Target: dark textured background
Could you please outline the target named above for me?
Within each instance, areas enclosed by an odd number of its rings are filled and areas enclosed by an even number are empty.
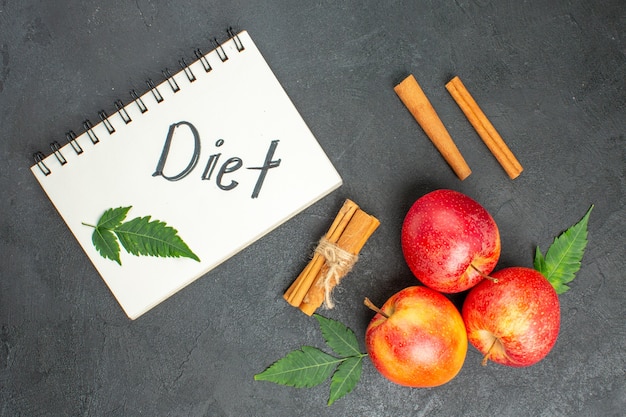
[[[623,0],[575,1],[344,1],[187,1],[1,0],[0,5],[0,313],[0,416],[423,416],[622,416],[626,407],[626,335],[625,226],[626,4]],[[131,87],[143,91],[146,78],[161,79],[161,69],[174,67],[197,47],[209,50],[211,38],[224,39],[229,25],[248,30],[343,178],[344,186],[133,323],[127,319],[29,171],[32,153],[97,115],[99,109],[112,110],[115,99],[127,100]],[[499,266],[531,266],[536,245],[546,250],[553,237],[580,219],[591,204],[596,204],[589,223],[589,245],[573,289],[561,296],[562,328],[556,346],[546,359],[530,368],[480,367],[480,354],[470,347],[464,368],[452,382],[436,389],[407,389],[388,382],[365,360],[361,382],[352,393],[327,408],[329,384],[301,390],[254,381],[252,376],[289,351],[305,344],[324,346],[317,323],[286,304],[281,295],[306,263],[313,243],[323,234],[345,197],[353,199],[383,223],[362,251],[360,261],[336,293],[337,308],[322,313],[353,328],[361,340],[372,313],[361,304],[366,295],[379,304],[401,288],[415,283],[402,258],[398,236],[404,213],[415,199],[431,189],[454,188],[476,199],[492,213],[501,230],[503,251]],[[417,77],[474,172],[463,183],[457,179],[395,95],[392,87],[410,72]],[[526,169],[516,181],[509,180],[443,87],[452,75],[459,75]]]

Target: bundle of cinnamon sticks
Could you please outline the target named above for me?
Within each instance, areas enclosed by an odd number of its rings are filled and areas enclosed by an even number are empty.
[[[311,260],[284,294],[285,301],[310,316],[323,304],[330,309],[334,305],[331,294],[335,286],[339,284],[340,280],[348,274],[358,258],[358,254],[369,238],[380,224],[379,220],[360,209],[358,205],[347,198],[327,232],[320,240]]]

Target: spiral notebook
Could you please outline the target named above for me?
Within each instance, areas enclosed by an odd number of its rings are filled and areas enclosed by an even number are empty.
[[[148,80],[148,87],[142,95],[132,91],[129,103],[116,102],[116,112],[100,112],[97,124],[86,120],[81,134],[67,133],[65,143],[53,142],[49,153],[36,153],[32,172],[129,318],[135,319],[343,184],[341,178],[246,31],[236,34],[230,29],[228,39],[221,44],[215,41],[210,52],[195,51],[195,58],[188,63],[180,61],[181,69],[175,73],[164,71],[164,80],[158,84]],[[243,287],[248,279],[264,279],[264,271],[253,271],[249,277],[235,277]]]

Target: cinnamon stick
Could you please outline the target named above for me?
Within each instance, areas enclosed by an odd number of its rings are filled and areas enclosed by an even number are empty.
[[[473,127],[511,179],[514,179],[521,174],[523,168],[497,131],[475,101],[458,76],[456,76],[446,84],[446,88],[466,116],[468,120]]]
[[[399,84],[394,87],[394,90],[401,100],[435,146],[453,170],[459,179],[463,180],[471,174],[471,170],[464,159],[430,102],[417,82],[413,75],[409,75]]]
[[[356,260],[361,249],[379,225],[379,221],[359,208],[352,200],[346,200],[325,236],[322,239],[313,257],[284,295],[285,300],[293,306],[297,307],[307,315],[311,315],[325,302],[332,307],[332,302],[329,297],[331,291],[349,271]],[[335,256],[347,262],[342,264],[336,262]]]

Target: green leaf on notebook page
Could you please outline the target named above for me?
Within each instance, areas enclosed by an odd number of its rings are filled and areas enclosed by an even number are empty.
[[[140,255],[164,257],[185,257],[200,261],[196,254],[191,251],[191,250],[179,236],[177,230],[158,220],[150,221],[150,216],[139,217],[124,223],[113,230],[123,247],[130,253],[134,255]]]
[[[111,230],[122,223],[131,207],[127,207],[111,208],[105,211],[98,221],[94,229],[92,236],[92,242],[98,251],[104,258],[113,260],[121,265],[120,252],[120,248],[116,237]]]
[[[534,268],[545,276],[555,289],[557,294],[561,294],[569,290],[569,286],[565,285],[574,279],[581,266],[582,259],[587,243],[587,225],[590,214],[594,206],[592,205],[580,221],[572,226],[556,238],[546,253],[545,258],[537,246],[534,261]]]
[[[132,206],[125,207],[111,208],[105,211],[98,221],[98,222],[96,227],[100,229],[107,229],[111,230],[117,227],[122,224]]]
[[[97,251],[99,252],[102,257],[113,260],[121,266],[120,249],[116,236],[111,230],[103,228],[96,227],[92,234],[92,242]]]
[[[95,228],[92,237],[92,243],[103,258],[113,260],[121,265],[120,252],[120,243],[127,252],[136,256],[177,257],[185,257],[200,261],[198,257],[179,236],[177,230],[169,226],[165,222],[157,220],[150,221],[150,216],[140,217],[124,222],[128,213],[132,206],[106,209],[95,226],[84,222],[83,225]]]

